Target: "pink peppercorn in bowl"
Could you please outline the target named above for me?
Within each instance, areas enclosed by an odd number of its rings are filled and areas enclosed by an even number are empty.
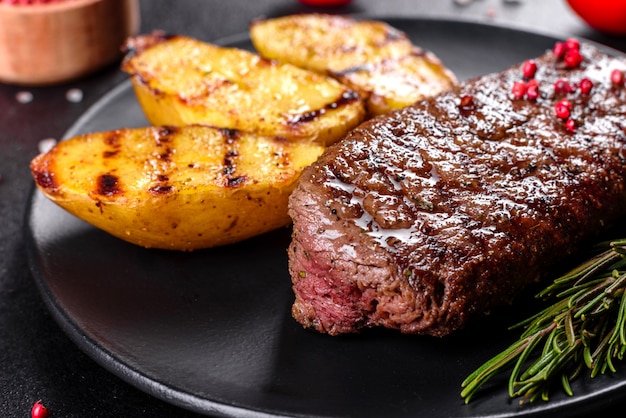
[[[121,57],[121,46],[127,37],[136,33],[139,28],[139,0],[0,0],[0,82],[12,84],[36,86],[43,85],[60,84],[86,75],[114,62]]]

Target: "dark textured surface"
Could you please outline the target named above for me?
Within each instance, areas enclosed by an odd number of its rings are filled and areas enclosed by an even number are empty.
[[[36,399],[43,399],[54,417],[191,417],[196,415],[158,400],[127,384],[97,364],[74,344],[59,327],[47,310],[35,286],[27,264],[23,227],[24,214],[32,184],[27,164],[37,152],[37,143],[46,137],[60,138],[69,127],[88,107],[125,78],[115,66],[104,70],[86,79],[62,86],[35,89],[0,85],[0,388],[0,415],[4,417],[26,417]],[[409,0],[357,0],[350,6],[340,10],[345,12],[384,15],[455,17],[485,21],[548,32],[562,37],[573,35],[587,37],[626,51],[626,39],[609,38],[586,29],[559,1],[542,2],[530,1],[512,3],[500,0],[482,0],[465,7],[456,6],[451,0],[420,2]],[[260,15],[273,15],[309,10],[294,1],[281,0],[175,0],[143,0],[142,5],[142,32],[157,29],[182,33],[207,40],[215,40],[245,32],[250,19]],[[81,103],[70,103],[64,97],[69,88],[79,88],[85,93]],[[27,90],[33,94],[33,101],[27,104],[18,104],[16,93]],[[611,408],[626,409],[626,402],[607,404],[606,411],[593,411],[598,414],[607,413]]]

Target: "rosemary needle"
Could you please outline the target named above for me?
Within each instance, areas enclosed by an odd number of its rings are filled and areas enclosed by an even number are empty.
[[[538,298],[555,300],[551,305],[525,320],[515,324],[511,328],[524,328],[520,338],[506,349],[483,364],[462,382],[461,396],[468,404],[485,383],[494,376],[507,370],[511,370],[508,385],[508,393],[511,398],[522,397],[521,403],[538,399],[549,400],[549,395],[556,382],[560,384],[567,395],[574,395],[569,382],[580,376],[584,370],[588,370],[592,378],[603,373],[616,371],[614,360],[622,360],[626,352],[626,238],[602,244],[597,255],[556,280],[537,295]]]

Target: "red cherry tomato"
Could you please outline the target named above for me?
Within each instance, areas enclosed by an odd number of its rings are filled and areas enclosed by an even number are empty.
[[[573,11],[592,28],[605,33],[613,35],[626,35],[626,1],[620,0],[566,0]]]
[[[301,3],[310,6],[336,6],[345,5],[351,2],[353,0],[297,0]]]

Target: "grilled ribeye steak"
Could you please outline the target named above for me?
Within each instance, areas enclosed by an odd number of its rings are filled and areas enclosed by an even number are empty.
[[[444,336],[462,327],[472,318],[509,303],[526,286],[540,279],[545,270],[575,251],[582,242],[613,225],[626,209],[626,86],[610,81],[613,69],[626,70],[626,62],[584,44],[579,49],[583,62],[548,51],[536,60],[537,72],[523,62],[507,70],[461,83],[449,91],[409,107],[366,122],[328,150],[304,172],[290,199],[290,215],[293,220],[292,242],[289,249],[289,266],[295,298],[291,314],[304,326],[333,335],[381,326],[409,333]]]

